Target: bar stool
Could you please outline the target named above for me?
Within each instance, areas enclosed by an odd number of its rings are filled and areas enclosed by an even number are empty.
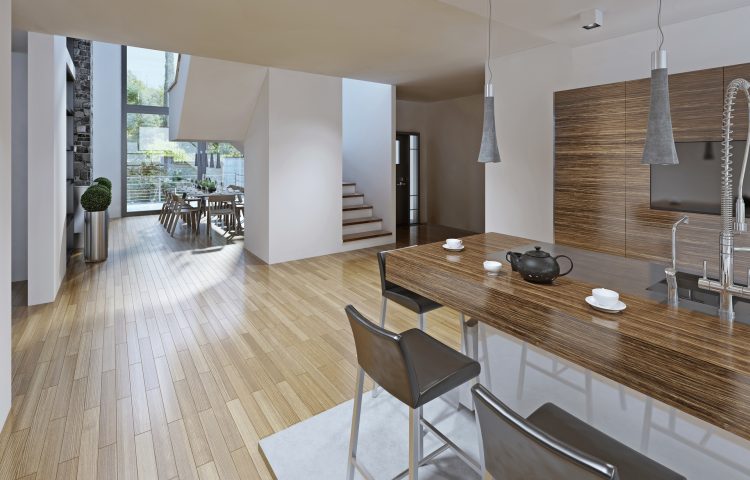
[[[425,329],[425,314],[442,307],[442,305],[416,293],[386,280],[386,255],[389,251],[382,251],[377,253],[380,275],[382,299],[381,304],[380,327],[385,328],[386,313],[388,300],[392,301],[403,307],[416,313],[418,317],[418,327],[421,331]],[[477,349],[472,350],[470,346],[466,344],[466,337],[464,336],[462,340],[462,346],[464,353],[473,352],[472,355],[477,355]],[[464,314],[459,311],[459,325],[462,329],[462,333],[466,333],[466,324]],[[379,392],[378,385],[372,391],[373,397],[377,396]],[[477,360],[476,356],[472,357]]]
[[[476,412],[483,442],[484,458],[486,472],[494,478],[512,480],[567,478],[585,480],[642,480],[684,480],[686,478],[601,432],[551,403],[542,406],[525,419],[504,404],[481,385],[475,385],[472,390]]]
[[[409,407],[409,468],[395,478],[400,478],[408,474],[410,480],[418,480],[418,467],[451,447],[462,460],[480,474],[482,469],[477,463],[423,417],[423,406],[432,400],[477,377],[481,371],[479,363],[447,346],[417,328],[396,334],[379,327],[360,314],[352,305],[345,308],[353,334],[359,366],[356,383],[347,471],[347,480],[353,480],[355,469],[368,479],[373,478],[362,465],[357,462],[357,449],[365,373],[392,395]],[[435,434],[445,444],[426,456],[423,450],[423,427]]]

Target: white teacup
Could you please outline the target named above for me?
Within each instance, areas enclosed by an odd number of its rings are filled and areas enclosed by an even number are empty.
[[[497,261],[488,260],[483,262],[483,266],[486,272],[490,274],[498,274],[500,271],[502,267],[502,263]]]
[[[599,306],[606,307],[614,307],[619,300],[619,294],[615,291],[603,288],[596,288],[592,290],[592,294],[596,302]]]
[[[458,249],[462,247],[463,243],[461,239],[457,239],[451,238],[446,240],[446,243],[448,247],[454,249]]]

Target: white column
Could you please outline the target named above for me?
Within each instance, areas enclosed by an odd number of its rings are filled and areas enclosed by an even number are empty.
[[[124,208],[122,204],[122,132],[121,103],[122,99],[121,86],[121,46],[100,42],[92,42],[92,96],[93,100],[92,107],[92,154],[93,178],[106,177],[112,181],[112,203],[109,208],[110,218],[120,218]]]
[[[28,305],[53,302],[65,274],[67,252],[65,228],[66,207],[66,45],[63,37],[29,32],[28,41],[28,160],[29,168],[28,195]]]
[[[11,405],[11,277],[11,185],[9,172],[11,172],[11,0],[0,0],[0,171],[5,172],[0,178],[0,224],[5,227],[0,229],[0,426],[4,423]]]

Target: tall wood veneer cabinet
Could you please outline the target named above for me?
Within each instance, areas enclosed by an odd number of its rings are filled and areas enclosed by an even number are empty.
[[[555,238],[558,243],[619,255],[625,255],[625,160],[626,156],[625,127],[625,82],[554,93],[556,131],[555,138],[555,184],[554,199],[555,221]]]

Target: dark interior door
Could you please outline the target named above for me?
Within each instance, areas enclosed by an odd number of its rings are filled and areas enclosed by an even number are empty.
[[[409,204],[410,198],[409,181],[410,177],[409,146],[410,135],[405,133],[398,133],[396,137],[397,141],[396,189],[396,223],[400,226],[410,224],[409,213]]]
[[[420,137],[419,133],[409,132],[397,132],[396,138],[397,142],[396,175],[397,219],[397,225],[415,225],[420,223],[420,215],[419,208],[420,204],[419,191]]]

